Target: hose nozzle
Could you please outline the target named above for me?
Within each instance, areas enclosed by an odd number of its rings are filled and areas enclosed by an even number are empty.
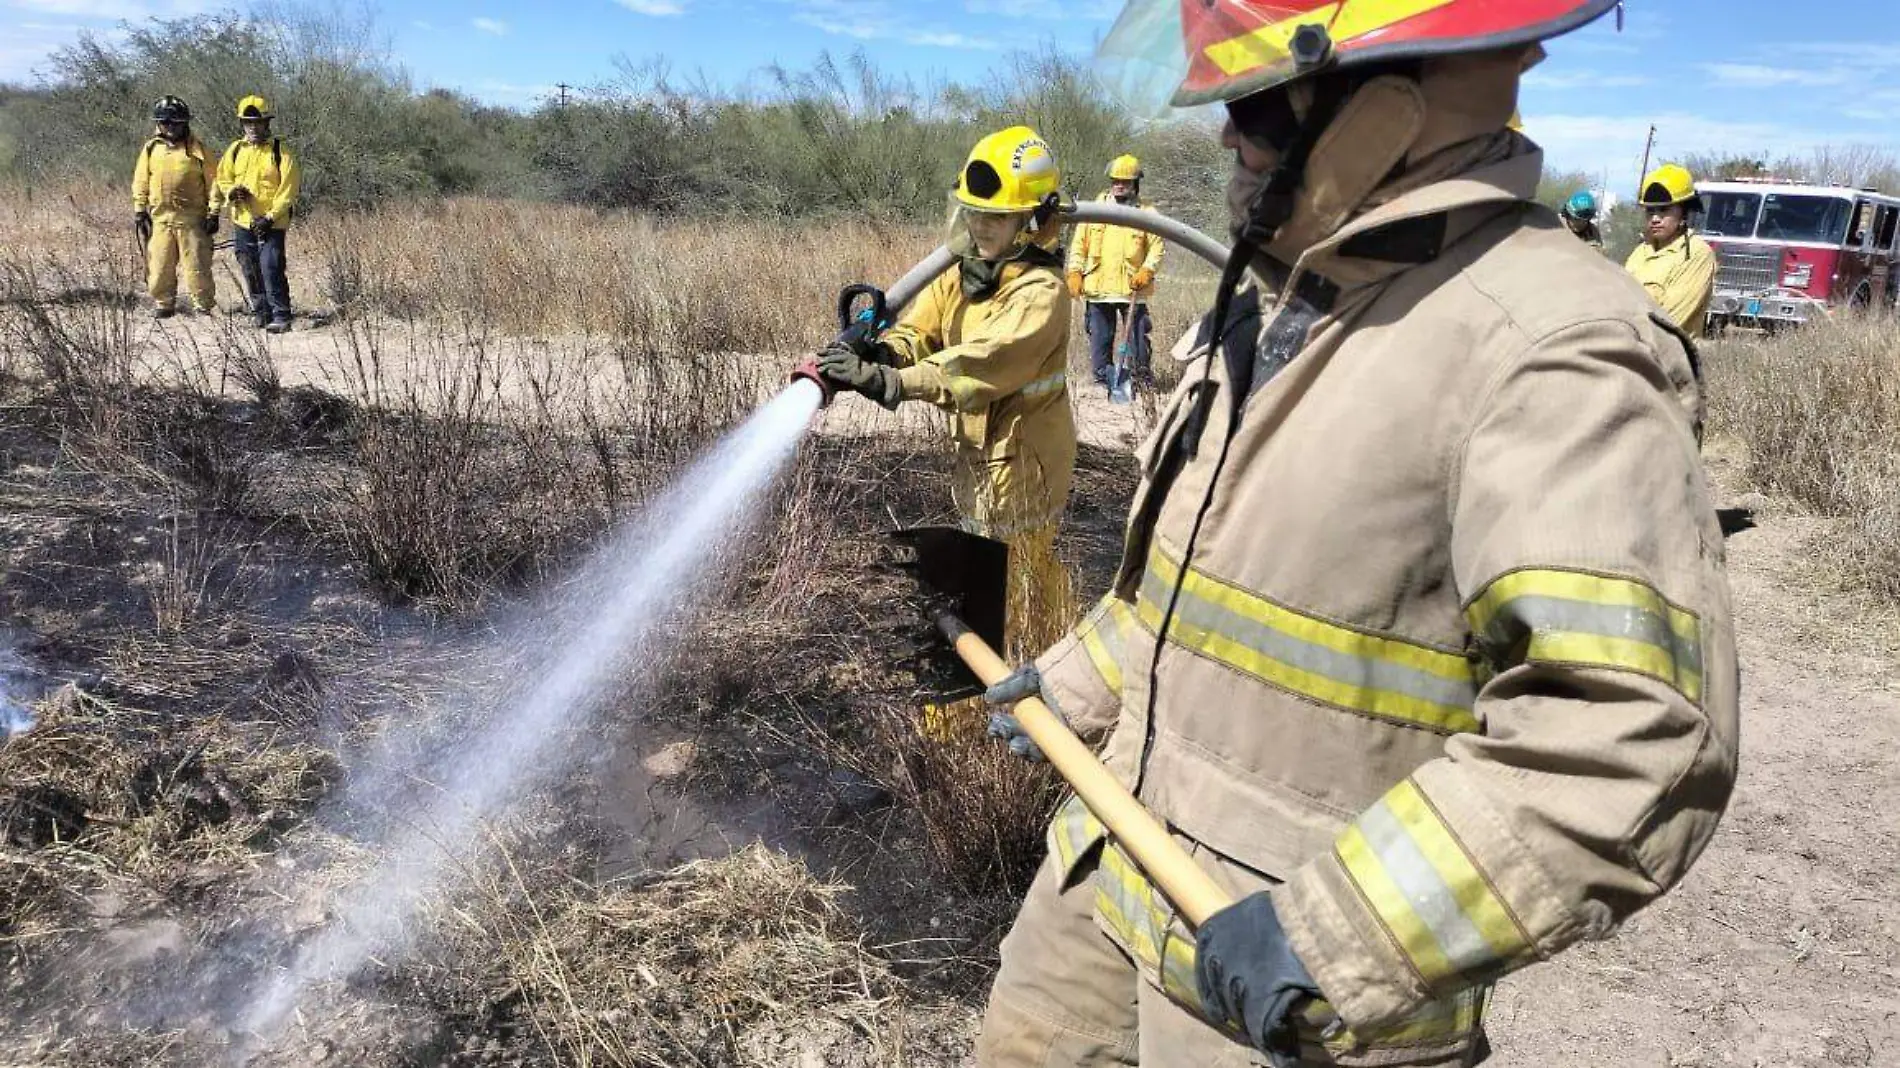
[[[817,386],[821,392],[820,408],[827,407],[835,395],[835,388],[823,375],[819,368],[816,355],[806,355],[792,368],[787,379],[787,386],[800,380],[808,380]]]

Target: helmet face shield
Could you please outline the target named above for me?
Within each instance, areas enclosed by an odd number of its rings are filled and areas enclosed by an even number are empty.
[[[1097,78],[1133,117],[1150,120],[1167,117],[1174,94],[1187,74],[1188,60],[1181,22],[1182,0],[1130,0],[1096,51],[1093,67]]]

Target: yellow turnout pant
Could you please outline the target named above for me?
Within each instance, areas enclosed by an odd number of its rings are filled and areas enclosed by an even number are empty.
[[[193,305],[201,312],[212,312],[216,305],[215,285],[211,269],[211,239],[197,223],[188,221],[180,224],[162,223],[154,227],[147,249],[148,293],[156,308],[169,309],[173,307],[178,285],[178,275],[182,266]]]

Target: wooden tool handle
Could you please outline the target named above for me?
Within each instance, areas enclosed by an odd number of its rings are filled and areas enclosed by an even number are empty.
[[[1018,702],[1012,711],[1023,731],[1034,742],[1121,847],[1162,891],[1189,925],[1196,928],[1234,900],[1210,878],[1159,822],[1108,770],[1045,703],[1032,695]],[[960,657],[986,686],[995,684],[1011,674],[1011,669],[978,635],[947,613],[937,622]]]

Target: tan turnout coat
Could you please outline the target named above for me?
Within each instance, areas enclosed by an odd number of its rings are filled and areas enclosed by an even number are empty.
[[[1039,663],[1048,689],[1079,730],[1109,732],[1105,756],[1112,770],[1232,884],[1236,868],[1264,876],[1294,947],[1338,1015],[1308,1036],[1341,1063],[1424,1063],[1467,1054],[1478,1038],[1484,992],[1495,977],[1611,929],[1679,880],[1713,833],[1736,773],[1738,678],[1719,530],[1691,422],[1699,403],[1690,347],[1627,277],[1531,202],[1541,158],[1528,146],[1505,160],[1397,195],[1306,250],[1278,298],[1267,297],[1261,329],[1289,363],[1256,371],[1252,394],[1237,399],[1226,359],[1201,345],[1139,460],[1142,473],[1113,592]],[[1097,921],[1169,995],[1193,1004],[1193,937],[1112,847],[1098,869]],[[1051,827],[1052,863],[1072,863],[1099,845],[1101,829],[1072,803]]]

